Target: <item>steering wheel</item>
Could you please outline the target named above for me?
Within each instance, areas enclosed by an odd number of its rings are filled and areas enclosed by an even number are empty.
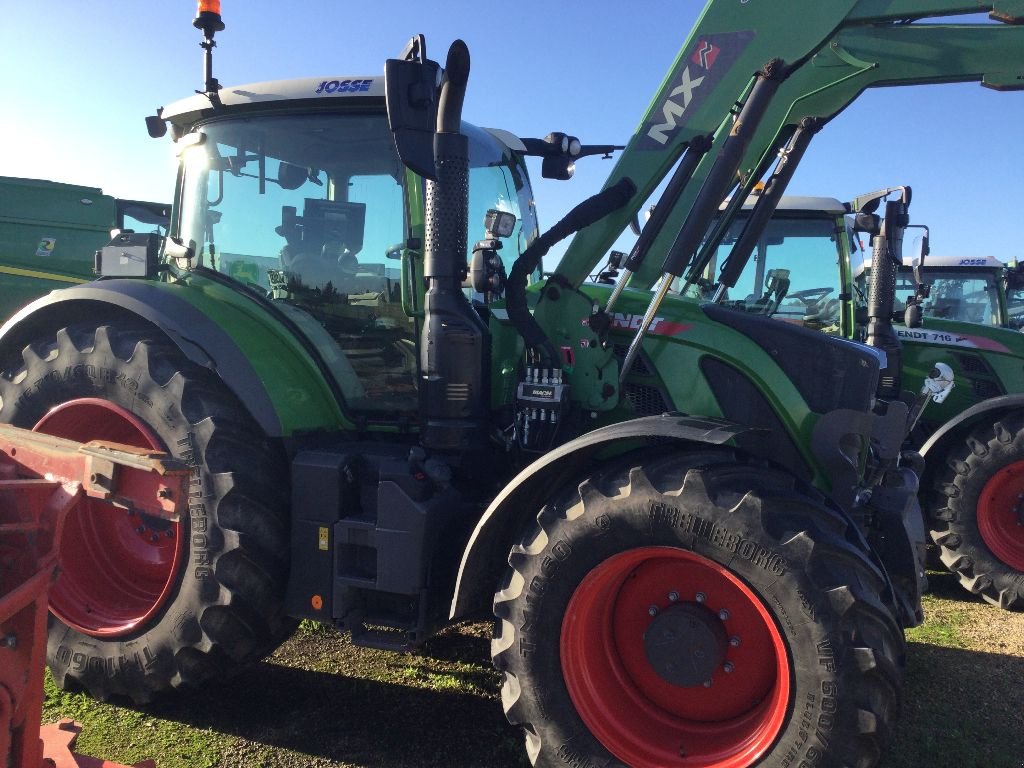
[[[787,299],[795,299],[804,303],[804,310],[810,312],[814,306],[820,306],[826,296],[837,289],[826,287],[824,288],[806,288],[802,291],[792,291],[784,296]]]
[[[819,287],[790,292],[786,295],[786,299],[796,299],[802,301],[808,307],[819,303],[830,293],[834,291],[834,287]]]

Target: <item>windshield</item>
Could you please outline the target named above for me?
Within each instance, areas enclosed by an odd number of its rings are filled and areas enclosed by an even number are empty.
[[[398,259],[392,247],[404,239],[403,174],[383,115],[307,116],[218,121],[203,127],[204,142],[183,153],[185,174],[179,235],[196,243],[200,263],[239,280],[268,290],[288,284],[322,290],[352,272],[386,275],[389,258]]]
[[[776,218],[769,221],[734,287],[729,288],[723,305],[821,329],[836,330],[840,321],[840,271],[835,219],[828,217]],[[712,269],[723,264],[746,222],[746,216],[737,216],[717,251]]]
[[[929,269],[926,264],[923,273],[924,282],[930,285],[930,295],[921,308],[924,316],[986,325],[996,327],[1000,325],[998,274],[993,271],[945,269]],[[906,299],[914,295],[915,286],[911,269],[900,269],[897,276],[895,311],[902,312],[905,306]]]
[[[343,393],[346,406],[354,410],[412,412],[418,408],[417,310],[422,299],[421,255],[405,251],[411,220],[422,221],[422,210],[410,215],[408,201],[423,201],[421,183],[407,186],[407,172],[398,157],[384,114],[326,113],[218,119],[185,138],[193,144],[183,151],[178,235],[194,244],[198,264],[217,271],[273,302],[317,348]],[[484,236],[483,217],[489,208],[516,214],[517,225],[500,250],[506,269],[537,234],[531,193],[523,161],[486,132],[470,127],[470,213],[467,251]]]

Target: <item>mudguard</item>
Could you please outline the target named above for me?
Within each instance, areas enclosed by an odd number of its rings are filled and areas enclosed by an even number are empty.
[[[629,442],[645,445],[668,441],[693,444],[722,445],[741,434],[762,431],[724,420],[669,413],[634,419],[603,427],[583,435],[545,454],[520,472],[492,502],[474,529],[462,557],[449,616],[455,619],[489,607],[500,576],[505,567],[509,548],[537,513],[552,489],[560,487],[564,482],[577,479],[600,451]]]
[[[250,311],[242,301],[226,301],[172,284],[124,279],[98,281],[55,291],[27,305],[0,328],[0,353],[5,361],[38,336],[75,322],[94,320],[102,322],[140,319],[157,327],[193,362],[216,371],[269,437],[285,436],[301,428],[342,428],[344,421],[330,386],[300,343],[273,319],[254,306]],[[288,408],[289,393],[303,392],[305,410]],[[262,347],[260,355],[253,355],[253,345]]]
[[[988,399],[978,403],[961,412],[938,428],[923,444],[918,450],[921,455],[927,459],[930,451],[934,454],[942,446],[955,434],[961,432],[962,428],[975,422],[980,421],[983,416],[1011,410],[1024,408],[1024,394],[1009,394]]]

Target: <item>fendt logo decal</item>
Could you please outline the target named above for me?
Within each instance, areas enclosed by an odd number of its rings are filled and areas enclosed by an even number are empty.
[[[685,125],[684,117],[699,107],[732,66],[753,37],[753,32],[743,31],[703,37],[695,44],[688,57],[682,60],[669,82],[674,84],[661,105],[653,111],[642,133],[644,139],[637,145],[640,150],[658,150],[670,144],[678,130]]]
[[[648,329],[648,334],[664,336],[674,336],[690,329],[693,325],[667,321],[662,317],[654,317]],[[637,330],[642,326],[643,314],[633,314],[613,313],[611,317],[611,327],[626,330]]]
[[[701,66],[706,70],[710,70],[720,51],[719,48],[706,41],[701,41],[698,45],[698,49],[691,57],[691,61]]]
[[[943,331],[932,331],[920,329],[895,328],[896,334],[901,340],[913,343],[919,343],[980,349],[997,352],[1010,353],[1011,350],[1001,343],[982,336],[955,334]]]

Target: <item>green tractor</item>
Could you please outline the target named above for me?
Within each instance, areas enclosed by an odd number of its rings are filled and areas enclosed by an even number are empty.
[[[461,121],[470,57],[461,41],[451,45],[444,68],[429,59],[419,36],[380,75],[316,78],[226,88],[213,78],[211,54],[221,15],[200,3],[206,62],[205,91],[162,109],[147,121],[154,136],[168,128],[181,158],[169,238],[122,232],[97,258],[102,279],[40,298],[0,329],[0,420],[75,440],[99,439],[167,451],[192,467],[188,514],[173,522],[132,513],[110,498],[68,521],[50,607],[48,660],[58,685],[143,702],[168,689],[194,687],[268,653],[304,618],[349,631],[356,644],[408,651],[453,622],[489,616],[497,620],[491,655],[504,677],[501,698],[535,765],[716,766],[874,764],[884,750],[900,707],[903,628],[920,622],[924,542],[914,456],[900,451],[911,410],[902,400],[878,395],[886,354],[870,346],[668,294],[668,279],[655,292],[586,281],[608,249],[590,246],[621,229],[677,160],[669,190],[684,191],[704,161],[715,158],[662,272],[678,277],[733,187],[750,141],[791,82],[815,94],[838,73],[815,65],[847,31],[907,29],[907,18],[978,10],[976,2],[800,2],[800,28],[766,9],[711,0],[604,189],[540,235],[524,157],[541,155],[546,176],[567,178],[576,157],[606,151],[562,134],[526,140]],[[578,231],[565,257],[544,281],[542,259],[552,244]],[[999,18],[1024,20],[1024,8],[1002,2],[984,6]],[[982,26],[954,28],[971,44]],[[669,228],[646,228],[648,243]],[[890,60],[908,50],[887,45]]]
[[[926,458],[921,499],[930,533],[943,565],[957,575],[964,588],[1005,609],[1024,610],[1024,537],[1018,498],[1024,487],[1017,478],[1024,469],[1024,378],[1019,362],[1024,358],[1024,336],[1003,326],[1007,317],[1005,295],[1006,267],[995,259],[931,256],[925,234],[920,255],[898,255],[898,264],[887,258],[881,266],[886,275],[879,283],[870,278],[878,270],[861,245],[860,234],[878,234],[879,219],[864,210],[901,188],[866,195],[846,204],[833,198],[783,197],[751,252],[730,261],[731,253],[756,204],[756,195],[746,203],[710,260],[706,277],[718,276],[704,291],[715,294],[719,304],[856,340],[866,340],[872,292],[881,290],[893,300],[889,312],[901,349],[889,351],[899,371],[893,371],[906,387],[920,389],[940,362],[948,365],[958,384],[941,403],[916,416],[909,443]],[[785,280],[784,291],[777,291],[778,281]]]

